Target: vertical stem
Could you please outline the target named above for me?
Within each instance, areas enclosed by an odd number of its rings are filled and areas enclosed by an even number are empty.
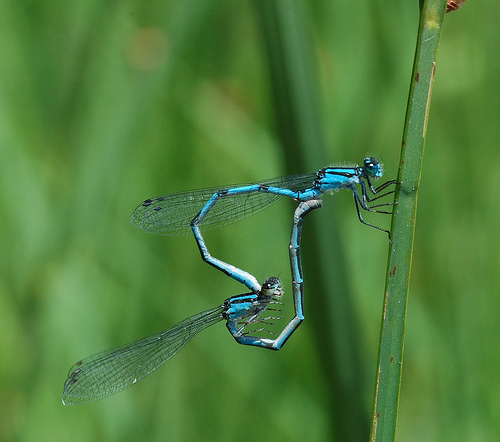
[[[415,57],[406,116],[398,180],[400,184],[396,193],[396,204],[392,225],[392,235],[393,242],[389,254],[385,296],[382,321],[371,433],[371,440],[395,440],[402,367],[407,301],[417,204],[417,196],[420,179],[425,139],[432,89],[442,25],[446,7],[446,0],[427,0],[422,5]]]

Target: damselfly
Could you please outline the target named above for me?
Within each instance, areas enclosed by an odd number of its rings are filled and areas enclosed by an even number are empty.
[[[363,166],[341,167],[326,167],[315,173],[282,177],[263,181],[254,184],[236,185],[175,193],[145,200],[136,208],[131,217],[132,224],[148,232],[163,235],[183,235],[192,230],[204,261],[212,265],[239,282],[243,283],[251,290],[257,292],[260,286],[255,278],[247,272],[243,272],[231,265],[211,256],[201,233],[201,229],[208,229],[222,226],[238,221],[258,212],[273,204],[285,195],[299,201],[306,201],[319,198],[323,193],[340,189],[348,189],[352,191],[359,220],[364,224],[389,233],[388,231],[365,221],[360,209],[371,212],[388,213],[374,208],[394,204],[388,203],[368,206],[368,204],[395,191],[381,192],[397,181],[391,180],[375,188],[371,181],[381,177],[383,173],[382,167],[377,159],[370,157],[364,159]]]
[[[71,369],[65,382],[62,400],[65,405],[86,403],[98,400],[116,393],[136,383],[165,363],[174,356],[200,331],[222,320],[226,320],[226,326],[238,343],[271,348],[274,341],[249,335],[245,331],[248,325],[280,318],[274,317],[261,318],[262,313],[272,304],[280,304],[279,299],[284,294],[279,278],[271,277],[264,282],[260,291],[234,296],[226,299],[222,305],[197,314],[161,332],[118,348],[105,351],[79,361]],[[249,332],[252,333],[266,329],[260,329]]]

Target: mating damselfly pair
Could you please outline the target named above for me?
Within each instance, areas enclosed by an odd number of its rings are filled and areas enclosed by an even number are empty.
[[[364,159],[363,166],[345,167],[327,167],[311,174],[282,177],[251,184],[227,186],[222,188],[203,189],[170,194],[146,200],[137,207],[131,217],[132,224],[151,233],[163,235],[178,235],[193,232],[203,260],[247,287],[251,292],[226,299],[222,305],[193,316],[164,331],[121,347],[103,352],[77,362],[71,369],[64,386],[63,404],[78,404],[94,401],[116,393],[132,385],[162,365],[176,354],[200,331],[217,322],[224,320],[231,335],[241,344],[279,350],[304,319],[303,308],[303,283],[300,256],[300,246],[303,220],[307,214],[321,206],[323,202],[319,198],[323,193],[345,188],[352,191],[359,220],[364,224],[389,233],[388,231],[367,222],[363,219],[361,210],[380,213],[391,213],[375,209],[392,203],[368,205],[373,202],[394,192],[381,193],[396,181],[388,181],[377,188],[373,187],[372,180],[382,177],[382,167],[374,157]],[[261,316],[271,304],[279,304],[283,292],[280,280],[274,277],[268,278],[261,286],[253,275],[234,266],[211,256],[201,233],[201,229],[215,228],[241,220],[270,206],[285,196],[300,202],[294,214],[289,249],[295,316],[275,340],[251,335],[264,329],[245,332],[248,325],[279,318]]]

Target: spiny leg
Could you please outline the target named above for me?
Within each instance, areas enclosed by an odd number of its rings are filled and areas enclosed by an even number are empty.
[[[364,209],[364,208],[359,200],[360,199],[359,195],[355,191],[354,194],[354,199],[358,216],[359,221],[363,224],[376,229],[384,232],[388,234],[389,236],[389,241],[391,242],[390,233],[391,232],[387,230],[380,227],[367,222],[364,220],[361,213],[360,206]],[[372,210],[368,210],[375,212],[380,213],[391,214],[388,212],[381,212]]]

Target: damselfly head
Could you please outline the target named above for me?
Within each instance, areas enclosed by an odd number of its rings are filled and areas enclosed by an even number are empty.
[[[262,284],[262,288],[261,291],[264,296],[269,297],[280,297],[283,295],[283,291],[282,287],[281,282],[278,277],[270,277]]]

